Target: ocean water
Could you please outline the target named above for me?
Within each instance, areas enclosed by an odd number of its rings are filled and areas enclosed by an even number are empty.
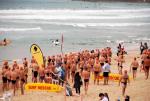
[[[56,54],[61,54],[60,46],[53,46],[51,41],[57,39],[61,40],[62,33],[64,37],[63,52],[67,52],[78,51],[85,49],[93,49],[107,47],[107,46],[112,47],[113,51],[116,52],[116,47],[119,42],[124,42],[124,45],[127,50],[131,50],[138,49],[140,41],[150,43],[150,3],[140,3],[118,2],[85,2],[81,1],[61,0],[0,0],[0,40],[6,38],[12,41],[12,43],[5,47],[0,45],[0,61],[5,59],[10,60],[17,59],[21,59],[24,57],[31,58],[30,51],[30,47],[33,43],[38,44],[41,48],[45,56]]]

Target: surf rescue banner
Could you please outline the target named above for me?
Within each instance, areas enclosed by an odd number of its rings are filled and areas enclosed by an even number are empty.
[[[121,76],[120,74],[114,73],[110,73],[109,76],[109,80],[113,81],[118,82]],[[100,74],[98,78],[100,79],[98,80],[103,80],[104,79],[103,74]],[[131,80],[131,77],[128,78]],[[94,76],[93,74],[93,78],[94,80]]]
[[[30,91],[43,91],[54,92],[58,92],[62,91],[62,87],[58,85],[54,84],[40,83],[29,83],[25,85],[25,90]]]

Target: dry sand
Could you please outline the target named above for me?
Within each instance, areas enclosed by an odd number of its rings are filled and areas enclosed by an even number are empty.
[[[111,101],[116,101],[116,100],[119,96],[121,99],[121,101],[125,101],[122,99],[124,99],[121,94],[121,86],[118,86],[118,82],[109,81],[109,85],[103,85],[103,81],[100,82],[100,85],[95,85],[93,84],[93,80],[91,79],[90,81],[88,93],[87,95],[84,95],[84,89],[82,85],[81,90],[81,96],[79,96],[75,95],[75,90],[73,89],[74,96],[70,97],[66,97],[66,101],[81,101],[82,98],[82,101],[99,101],[99,99],[98,95],[101,91],[103,93],[107,92],[109,96],[110,100]],[[130,86],[129,84],[126,91],[126,94],[130,96],[131,100],[132,101],[150,101],[150,78],[147,80],[145,80],[145,77],[144,72],[140,72],[138,68],[137,76],[136,80],[131,80]],[[13,97],[12,101],[65,101],[64,91],[63,91],[59,93],[44,92],[32,91],[25,91],[25,95],[21,95],[21,93],[19,89],[16,94],[17,95]],[[139,57],[139,55],[137,51],[132,51],[125,56],[125,60],[126,60],[124,67],[125,69],[129,70],[129,66],[134,56]],[[115,56],[113,56],[112,63],[113,63],[112,66],[111,70],[114,72],[117,71],[117,64],[115,60],[114,61]],[[31,82],[31,70],[30,72],[30,76],[29,78]],[[130,73],[129,73],[130,75],[132,74]],[[140,60],[139,58],[138,60]]]

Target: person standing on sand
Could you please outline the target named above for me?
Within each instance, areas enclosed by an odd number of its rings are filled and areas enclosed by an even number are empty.
[[[147,80],[149,76],[149,72],[150,64],[150,56],[146,56],[148,57],[145,59],[144,58],[144,63],[143,63],[145,74],[146,78],[145,79]]]
[[[7,82],[7,89],[9,90],[10,89],[11,79],[11,69],[10,66],[6,72]]]
[[[25,83],[27,84],[28,72],[28,62],[26,58],[23,59],[23,64],[25,75]]]
[[[97,80],[97,85],[99,85],[99,75],[101,68],[100,70],[101,66],[98,59],[96,61],[95,59],[94,69],[93,67],[94,71],[94,84],[95,84]]]
[[[16,82],[16,86],[17,90],[19,89],[19,85],[20,77],[20,67],[18,65],[15,69],[15,70],[17,74]]]
[[[135,57],[131,64],[130,69],[130,73],[131,71],[131,69],[132,67],[133,79],[137,78],[136,77],[137,69],[139,66],[139,64],[137,60],[136,61],[136,57]]]
[[[107,60],[104,62],[106,62],[102,68],[103,68],[103,73],[104,81],[104,85],[108,85],[109,75],[111,66],[110,68],[110,66]]]
[[[79,76],[79,72],[76,72],[74,79],[74,87],[76,91],[77,92],[75,93],[80,95],[80,88],[82,84],[82,80],[80,74]]]
[[[13,63],[12,67],[14,68],[12,69],[15,69],[19,67],[19,66],[16,60],[14,60]]]
[[[123,54],[119,54],[118,59],[118,69],[119,71],[120,67],[123,67],[123,63],[125,62]]]
[[[17,74],[14,68],[13,67],[11,74],[11,78],[12,86],[14,95],[15,97],[16,87]]]
[[[148,47],[148,46],[146,42],[144,44],[144,51],[146,49],[147,51]]]
[[[2,89],[3,87],[3,93],[6,89],[7,91],[7,75],[6,74],[8,70],[8,66],[4,64],[6,64],[6,62],[4,62],[2,70],[2,78],[3,84]]]
[[[142,54],[144,50],[144,46],[141,41],[140,48],[140,54]]]
[[[144,71],[144,61],[147,57],[147,55],[145,51],[146,50],[144,50],[141,56],[141,62],[140,69],[140,73],[143,69]]]
[[[73,84],[73,78],[74,80],[76,70],[77,70],[75,62],[76,61],[72,61],[71,68],[71,72],[72,82]]]
[[[22,68],[24,67],[20,67],[20,84],[21,90],[21,94],[24,95],[24,90],[25,78],[26,78],[24,69]]]
[[[33,63],[35,64],[31,66],[33,66],[33,82],[36,83],[37,83],[37,79],[39,67],[37,63]]]
[[[120,78],[119,83],[119,87],[120,85],[120,81],[122,85],[122,95],[124,96],[125,95],[125,91],[127,86],[127,83],[130,83],[129,76],[127,72],[127,70],[125,70],[124,73]]]
[[[82,76],[84,80],[84,86],[85,94],[87,94],[89,82],[90,74],[87,69],[88,68],[84,68],[83,73],[82,71]]]
[[[44,63],[41,67],[41,69],[40,67],[38,72],[39,74],[39,79],[40,83],[43,83],[45,78],[45,71],[44,73],[45,69],[44,65],[45,67]]]

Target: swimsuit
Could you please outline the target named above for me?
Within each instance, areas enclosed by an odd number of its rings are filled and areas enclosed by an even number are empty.
[[[83,70],[83,67],[80,68],[82,73]]]
[[[121,82],[125,87],[127,84],[127,82]]]
[[[137,70],[137,67],[132,67],[132,70]]]
[[[25,82],[25,79],[22,78],[21,81],[24,82]]]
[[[84,79],[85,84],[87,82],[89,82],[89,79]]]
[[[75,74],[75,71],[72,71],[72,74]]]
[[[64,64],[67,64],[67,61],[64,61]]]
[[[16,80],[11,80],[12,84],[16,84]]]
[[[149,70],[149,66],[145,66],[145,69],[148,70]]]
[[[141,64],[144,64],[144,61],[142,59]]]
[[[19,80],[19,76],[15,79]]]
[[[25,73],[26,79],[28,77],[27,73],[26,75]]]
[[[128,77],[124,77],[123,80],[124,78],[124,82],[120,82],[125,86],[127,85],[127,81]]]
[[[97,75],[100,73],[97,71],[93,72]]]
[[[105,77],[109,77],[109,72],[103,72],[103,76]]]
[[[38,74],[38,72],[36,71],[34,71],[34,77],[37,78]]]
[[[104,63],[100,63],[102,67],[104,64]]]
[[[51,73],[46,73],[47,76],[51,75],[49,74]]]
[[[45,76],[40,76],[40,79],[43,80],[44,80]]]
[[[11,80],[9,79],[7,79],[10,84]]]
[[[3,83],[7,83],[7,77],[2,77]]]

